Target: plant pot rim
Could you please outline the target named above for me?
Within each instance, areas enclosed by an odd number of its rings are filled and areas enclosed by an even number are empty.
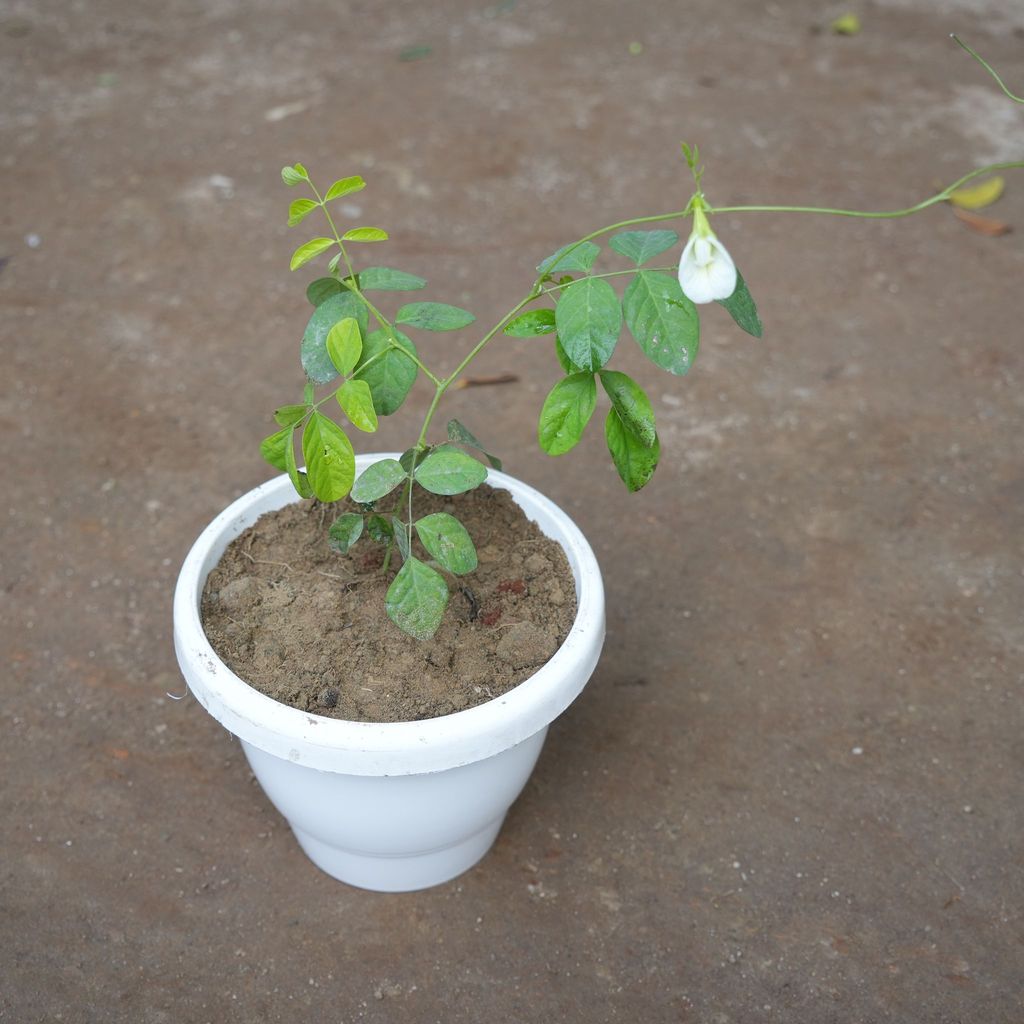
[[[320,770],[359,775],[403,775],[442,771],[483,759],[519,743],[544,728],[577,697],[596,665],[604,639],[604,591],[596,558],[580,530],[556,504],[530,486],[502,472],[489,469],[487,483],[509,491],[528,516],[565,550],[577,584],[577,613],[568,636],[550,660],[518,686],[489,702],[448,715],[419,721],[388,723],[356,722],[325,717],[285,705],[257,691],[229,669],[214,652],[201,626],[200,601],[206,579],[229,543],[262,514],[299,500],[286,474],[273,479],[244,494],[225,509],[202,532],[184,560],[175,591],[173,607],[175,649],[188,687],[209,713],[236,736],[274,755]],[[357,473],[379,459],[399,457],[397,453],[376,453],[356,456]]]

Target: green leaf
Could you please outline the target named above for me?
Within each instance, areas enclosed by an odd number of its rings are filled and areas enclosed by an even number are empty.
[[[280,407],[274,411],[274,417],[278,424],[284,427],[289,427],[299,422],[305,417],[308,407],[306,404],[294,404]]]
[[[430,492],[443,495],[453,495],[473,489],[487,478],[487,469],[479,462],[460,450],[447,445],[443,445],[435,449],[416,467],[414,477],[417,483]]]
[[[401,332],[395,331],[398,348],[392,343],[390,332],[383,328],[369,334],[364,341],[361,360],[355,371],[355,375],[366,382],[370,389],[375,407],[379,415],[391,415],[401,406],[416,380],[419,368],[405,352],[416,354],[416,350],[411,340]],[[381,353],[380,358],[373,358]]]
[[[603,385],[622,423],[629,432],[647,448],[653,447],[657,439],[654,414],[650,401],[640,386],[627,375],[617,371],[602,370],[599,374]]]
[[[677,279],[658,272],[641,270],[627,288],[623,300],[625,319],[630,331],[647,356],[657,365],[674,374],[682,375],[688,371],[696,357],[699,345],[699,317],[695,306],[683,293]]]
[[[329,358],[339,373],[346,376],[350,374],[358,362],[362,349],[362,342],[359,325],[355,317],[344,317],[332,326],[327,333],[325,344]]]
[[[407,478],[407,474],[398,461],[393,459],[383,459],[372,464],[362,472],[352,487],[351,494],[353,500],[362,503],[374,502],[389,493]]]
[[[503,333],[513,337],[532,337],[555,333],[556,327],[554,309],[536,309],[521,314],[504,326]]]
[[[320,237],[310,240],[297,248],[291,258],[290,269],[293,271],[299,268],[321,253],[335,244],[334,240],[326,237]]]
[[[555,348],[556,356],[563,370],[566,375],[582,372],[580,367],[576,365],[570,360],[563,347],[556,335],[555,342]]]
[[[475,321],[475,316],[463,309],[447,304],[431,302],[419,302],[401,306],[396,315],[394,322],[431,331],[447,331],[460,329]]]
[[[342,253],[340,251],[335,254],[331,258],[328,264],[328,269],[333,273],[342,257]]]
[[[637,231],[623,232],[612,237],[608,242],[611,248],[639,266],[679,243],[679,235],[673,230],[661,229],[663,230]]]
[[[304,167],[300,164],[293,166],[285,166],[281,171],[281,177],[286,186],[293,187],[309,179]]]
[[[311,212],[317,208],[320,204],[307,198],[301,198],[290,202],[289,211],[288,226],[294,226],[300,223]]]
[[[448,422],[447,427],[448,436],[451,441],[469,446],[483,454],[492,467],[500,471],[502,467],[501,460],[487,452],[473,434],[458,420],[453,419]]]
[[[419,290],[425,287],[427,282],[418,276],[384,267],[367,267],[359,274],[359,285],[362,290],[403,291]]]
[[[589,272],[600,252],[600,247],[589,241],[575,245],[571,244],[563,247],[540,263],[536,268],[539,274],[552,274],[562,272]]]
[[[415,528],[421,542],[428,553],[446,570],[456,575],[461,575],[474,571],[478,563],[476,550],[472,540],[465,528],[456,518],[446,513],[435,513],[416,521]]]
[[[334,182],[327,191],[324,202],[327,202],[361,190],[366,187],[366,183],[362,177],[358,175],[354,175]]]
[[[410,558],[410,549],[409,534],[405,524],[396,516],[391,516],[391,525],[395,542],[403,559],[406,560]]]
[[[345,555],[360,537],[363,531],[364,524],[363,515],[349,512],[342,515],[330,526],[328,533],[330,547]]]
[[[401,454],[399,461],[406,473],[411,473],[413,469],[413,457],[416,456],[416,462],[422,461],[429,450],[429,447],[423,450],[412,448],[408,449]]]
[[[286,455],[285,451],[291,436],[291,424],[264,439],[260,445],[260,453],[263,459],[276,468],[282,471],[287,471]]]
[[[419,640],[426,640],[433,636],[441,623],[449,596],[447,584],[439,573],[414,557],[408,557],[387,590],[385,607],[389,618],[403,631]]]
[[[756,338],[761,338],[763,334],[763,326],[758,314],[754,301],[741,274],[737,270],[737,284],[733,293],[729,298],[717,301],[726,308],[736,323],[742,330]]]
[[[328,383],[339,375],[327,349],[326,340],[331,328],[341,320],[348,317],[355,319],[362,333],[366,332],[368,321],[366,306],[353,292],[345,291],[325,299],[317,307],[309,319],[301,344],[301,361],[307,376],[310,380],[320,384]]]
[[[337,424],[319,412],[313,412],[303,432],[302,445],[310,485],[316,497],[325,502],[337,501],[349,493],[355,474],[354,452],[348,438]]]
[[[350,379],[344,383],[336,393],[336,399],[349,421],[360,430],[366,432],[375,432],[378,428],[378,420],[369,386],[363,379]]]
[[[386,241],[389,237],[386,231],[375,227],[360,227],[346,231],[342,237],[345,241],[368,242]]]
[[[584,278],[567,287],[556,307],[556,325],[559,338],[569,359],[584,370],[597,370],[607,363],[615,348],[622,326],[622,310],[614,290],[604,279]]]
[[[394,533],[391,522],[387,519],[380,515],[371,515],[367,521],[366,526],[368,535],[376,542],[384,544],[389,542],[393,539]]]
[[[637,492],[651,479],[660,457],[660,444],[656,436],[652,446],[647,447],[625,428],[616,410],[611,408],[606,419],[605,430],[607,443],[612,459],[621,478],[630,492]]]
[[[548,454],[554,456],[564,454],[573,448],[580,439],[596,405],[596,385],[593,375],[587,371],[568,376],[556,384],[546,398],[540,416],[538,427],[539,446]]]
[[[294,446],[294,437],[295,427],[291,426],[288,435],[284,448],[284,454],[285,468],[297,493],[303,498],[310,498],[313,492],[309,484],[307,473],[298,470],[295,459]]]
[[[306,291],[307,298],[314,307],[318,306],[327,299],[346,290],[344,286],[335,278],[323,277],[315,280],[308,285]]]

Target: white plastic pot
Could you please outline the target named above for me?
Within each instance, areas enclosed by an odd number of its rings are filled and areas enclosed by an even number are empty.
[[[185,559],[174,595],[174,635],[177,658],[189,688],[206,710],[240,740],[253,771],[311,860],[329,875],[356,886],[381,891],[409,891],[445,882],[473,866],[490,849],[508,810],[524,786],[540,752],[549,724],[581,693],[597,662],[605,635],[603,582],[593,552],[578,528],[556,505],[532,488],[500,472],[489,471],[488,484],[508,490],[527,515],[564,549],[575,578],[578,610],[569,635],[550,661],[516,688],[490,702],[447,716],[415,722],[371,723],[336,720],[286,706],[253,689],[218,658],[202,630],[200,600],[205,581],[230,542],[262,515],[298,499],[286,475],[269,481],[235,501],[204,530]],[[357,456],[357,473],[379,459],[396,455]]]

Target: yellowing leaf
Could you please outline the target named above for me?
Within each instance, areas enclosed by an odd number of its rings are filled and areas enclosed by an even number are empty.
[[[831,31],[836,34],[851,36],[859,34],[861,30],[861,23],[859,17],[853,13],[846,13],[841,16],[831,23]]]
[[[954,206],[968,210],[975,210],[984,208],[995,202],[1003,193],[1005,184],[1003,177],[995,176],[979,184],[960,188],[951,193],[949,199]]]

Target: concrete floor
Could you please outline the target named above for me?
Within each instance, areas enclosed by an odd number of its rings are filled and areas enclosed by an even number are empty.
[[[970,232],[944,207],[898,223],[729,215],[716,223],[761,304],[765,340],[740,335],[717,306],[706,313],[702,356],[686,380],[662,375],[624,345],[622,365],[654,396],[665,457],[653,484],[629,497],[610,469],[599,428],[561,462],[536,450],[534,417],[558,370],[545,342],[495,343],[478,372],[516,372],[519,384],[455,392],[448,410],[498,446],[508,468],[561,502],[590,536],[606,576],[610,612],[607,651],[587,692],[554,727],[539,767],[490,856],[460,880],[422,894],[380,897],[331,882],[310,865],[253,781],[236,743],[193,702],[164,697],[182,689],[170,642],[170,596],[179,562],[203,524],[269,473],[255,451],[271,410],[302,387],[296,347],[308,310],[287,262],[300,230],[285,229],[280,165],[302,159],[319,179],[363,173],[362,219],[393,231],[385,262],[431,279],[430,298],[466,305],[493,321],[528,287],[536,260],[601,223],[679,207],[690,193],[677,140],[700,142],[712,202],[815,202],[882,209],[911,203],[980,162],[1024,155],[1024,117],[946,37],[956,29],[1023,88],[1024,8],[991,0],[876,0],[858,5],[864,32],[842,39],[827,30],[843,5],[728,1],[454,3],[7,0],[0,4],[3,367],[0,412],[4,435],[0,624],[4,660],[0,755],[0,1019],[6,1022],[594,1022],[1007,1022],[1024,1020],[1023,606],[1022,232],[992,239]],[[373,446],[404,447],[428,396],[421,390]],[[993,215],[1024,227],[1024,176],[1015,176]],[[421,347],[442,370],[456,365],[459,339],[441,335]]]

